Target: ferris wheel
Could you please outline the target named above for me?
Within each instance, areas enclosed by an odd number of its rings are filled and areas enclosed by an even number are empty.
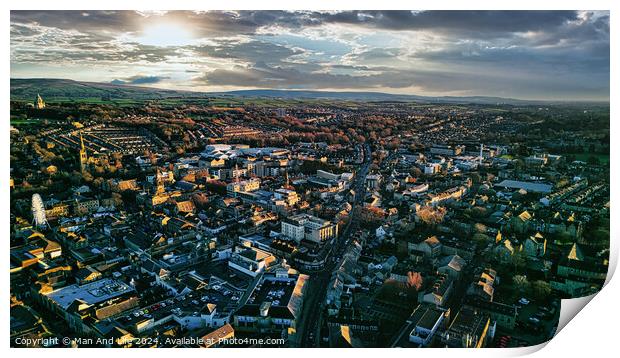
[[[31,208],[33,217],[33,221],[36,227],[44,227],[48,225],[46,217],[44,205],[41,196],[35,192],[32,197],[32,206]]]

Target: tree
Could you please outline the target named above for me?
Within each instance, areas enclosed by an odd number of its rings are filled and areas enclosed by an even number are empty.
[[[486,233],[487,231],[487,226],[481,223],[476,223],[474,226],[475,231],[479,233]]]
[[[481,175],[476,172],[472,172],[471,174],[470,172],[470,177],[474,185],[475,184],[480,184],[481,182]]]
[[[417,178],[421,176],[422,176],[422,171],[417,167],[412,167],[409,172],[409,173],[412,177]]]
[[[446,213],[446,209],[442,207],[436,208],[431,207],[433,206],[426,206],[419,209],[416,214],[419,219],[427,225],[434,226],[442,222],[444,218]]]
[[[599,165],[600,163],[599,158],[595,156],[592,155],[588,157],[587,162],[588,164],[593,165]]]
[[[413,272],[409,271],[407,274],[407,286],[410,287],[414,287],[418,292],[421,287],[422,287],[423,281],[422,275],[418,272]]]
[[[549,283],[545,281],[539,280],[537,280],[532,283],[530,288],[532,292],[532,295],[535,299],[540,300],[544,300],[548,298],[548,297],[551,293],[551,287]]]
[[[523,251],[515,250],[514,254],[511,257],[511,262],[513,266],[514,271],[520,271],[525,267],[526,261],[525,255]]]
[[[92,182],[94,178],[93,177],[90,173],[85,171],[82,175],[83,180],[90,183],[91,182]]]
[[[513,283],[514,285],[519,291],[521,293],[525,291],[529,288],[529,282],[526,276],[524,275],[516,275],[514,276],[513,277]]]
[[[204,193],[196,193],[191,196],[191,199],[198,208],[207,208],[209,203],[209,196]]]
[[[123,204],[123,202],[122,195],[118,193],[112,193],[112,197],[114,205],[117,208],[121,207]]]
[[[101,189],[104,181],[104,179],[100,177],[98,177],[94,179],[92,185],[97,189]]]
[[[491,239],[488,235],[478,232],[473,235],[472,240],[480,247],[485,244],[491,241]]]

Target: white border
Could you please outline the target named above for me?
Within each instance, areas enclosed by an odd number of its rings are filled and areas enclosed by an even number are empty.
[[[247,9],[335,10],[394,9],[458,10],[462,9],[513,10],[557,10],[568,9],[591,10],[611,10],[611,39],[617,39],[618,31],[616,15],[619,1],[591,0],[587,1],[565,0],[558,2],[534,0],[471,1],[453,0],[419,0],[414,2],[391,0],[374,1],[364,0],[318,0],[296,3],[280,0],[229,0],[225,2],[151,0],[147,2],[138,0],[108,1],[95,0],[87,1],[57,0],[51,1],[31,0],[18,3],[3,2],[2,19],[6,33],[2,40],[3,48],[7,50],[2,60],[6,75],[2,89],[4,99],[1,103],[5,117],[5,128],[0,159],[5,170],[9,167],[9,133],[8,128],[10,63],[8,53],[10,46],[9,24],[10,20],[10,10],[97,9],[158,9],[162,10],[185,9],[222,9],[226,10]],[[617,342],[617,325],[620,284],[617,279],[610,281],[615,269],[618,257],[618,213],[611,210],[611,247],[610,270],[606,287],[595,297],[563,301],[563,311],[570,306],[576,316],[556,337],[547,344],[520,349],[495,349],[473,350],[438,349],[413,351],[404,349],[358,350],[352,351],[357,355],[385,354],[403,356],[416,355],[444,357],[465,356],[510,356],[528,354],[538,351],[537,356],[558,356],[566,354],[573,356],[611,353]],[[98,357],[112,353],[106,349],[78,350],[61,349],[43,350],[15,349],[9,351],[9,306],[0,304],[0,311],[7,320],[0,328],[0,337],[5,337],[3,346],[6,354],[13,357],[34,354],[42,354],[61,357],[77,354],[86,354]],[[277,350],[220,349],[207,351],[209,355],[251,355],[257,353],[263,355],[294,354],[304,357],[326,352],[309,349]],[[617,89],[619,82],[617,68],[611,66],[611,86],[610,90],[611,116],[611,132],[618,130]],[[9,178],[6,172],[0,178],[0,202],[4,213],[9,212]],[[618,143],[612,140],[610,161],[612,182],[618,178]],[[159,356],[177,354],[205,354],[198,349],[180,352],[160,349],[147,352]],[[611,41],[611,65],[618,62],[618,44]],[[5,273],[2,277],[3,292],[7,294],[10,290],[8,277]],[[115,350],[114,354],[128,355],[139,354],[137,350]],[[5,214],[2,219],[5,235],[8,234],[9,217]],[[618,195],[616,187],[612,184],[611,193],[612,201],[617,201]],[[1,257],[4,267],[8,267],[9,254],[5,252]],[[331,352],[327,354],[338,354],[344,351]],[[592,303],[583,307],[591,299]]]

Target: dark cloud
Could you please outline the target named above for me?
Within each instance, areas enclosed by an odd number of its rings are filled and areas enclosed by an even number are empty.
[[[392,30],[416,30],[443,29],[462,32],[483,33],[488,37],[498,33],[537,31],[553,28],[577,19],[577,11],[395,11],[349,11],[330,13],[326,12],[306,11],[291,12],[287,11],[212,11],[204,12],[182,11],[172,11],[162,15],[153,15],[147,16],[131,11],[11,11],[11,23],[20,24],[33,24],[89,32],[103,29],[115,32],[130,32],[139,31],[141,27],[141,20],[150,17],[154,19],[164,18],[168,20],[177,20],[192,26],[201,35],[215,36],[233,33],[238,34],[251,34],[261,27],[274,25],[292,28],[321,25],[325,23],[355,25]]]
[[[35,25],[68,30],[75,30],[88,33],[102,30],[114,33],[126,31],[133,31],[135,28],[133,20],[137,14],[131,11],[109,11],[105,10],[101,11],[49,10],[44,11],[36,10],[13,10],[10,15],[12,24],[20,24]]]
[[[302,49],[296,49],[273,43],[262,41],[257,41],[253,40],[248,42],[241,42],[225,40],[218,41],[217,45],[209,45],[190,47],[197,54],[210,57],[224,59],[235,59],[253,62],[265,62],[278,63],[291,56],[303,53]]]
[[[335,74],[327,72],[303,72],[291,66],[287,67],[278,66],[272,67],[264,63],[259,63],[249,68],[238,66],[231,70],[218,69],[207,73],[196,81],[211,85],[228,85],[244,87],[275,88],[285,89],[290,88],[316,89],[321,88],[376,88],[380,87],[395,88],[402,88],[409,87],[415,84],[415,73],[407,71],[399,71],[383,69],[379,74],[363,75],[358,76],[347,74]]]
[[[320,15],[325,22],[359,24],[377,28],[381,28],[393,30],[412,30],[447,29],[460,32],[465,31],[469,33],[482,32],[489,37],[497,33],[538,31],[562,25],[566,22],[577,19],[577,11],[423,11],[419,12],[413,11],[354,11],[352,12]]]
[[[169,79],[169,77],[163,76],[148,76],[137,75],[124,79],[116,79],[110,82],[113,84],[130,84],[135,85],[154,84],[158,83],[164,80]]]
[[[157,85],[167,78],[159,76],[131,76],[126,71],[127,63],[153,67],[147,73],[171,73],[156,67],[165,64],[180,64],[175,78],[187,78],[189,73],[204,73],[193,82],[199,86],[270,88],[347,89],[414,89],[422,91],[445,92],[460,91],[471,94],[495,94],[526,98],[541,96],[552,97],[609,96],[609,12],[559,11],[353,11],[331,12],[303,11],[211,11],[207,12],[175,11],[159,14],[129,11],[11,11],[11,63],[21,65],[68,65],[121,67],[116,83]],[[180,23],[191,31],[201,45],[169,46],[150,46],[138,42],[144,27],[162,20]]]

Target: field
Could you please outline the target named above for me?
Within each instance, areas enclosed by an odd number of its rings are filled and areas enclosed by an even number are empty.
[[[601,154],[583,153],[579,153],[574,155],[576,159],[577,160],[587,162],[589,158],[593,156],[597,158],[601,164],[609,163],[610,157],[608,154]]]
[[[10,125],[13,126],[36,125],[38,125],[40,124],[40,120],[38,119],[11,119],[10,121]]]

